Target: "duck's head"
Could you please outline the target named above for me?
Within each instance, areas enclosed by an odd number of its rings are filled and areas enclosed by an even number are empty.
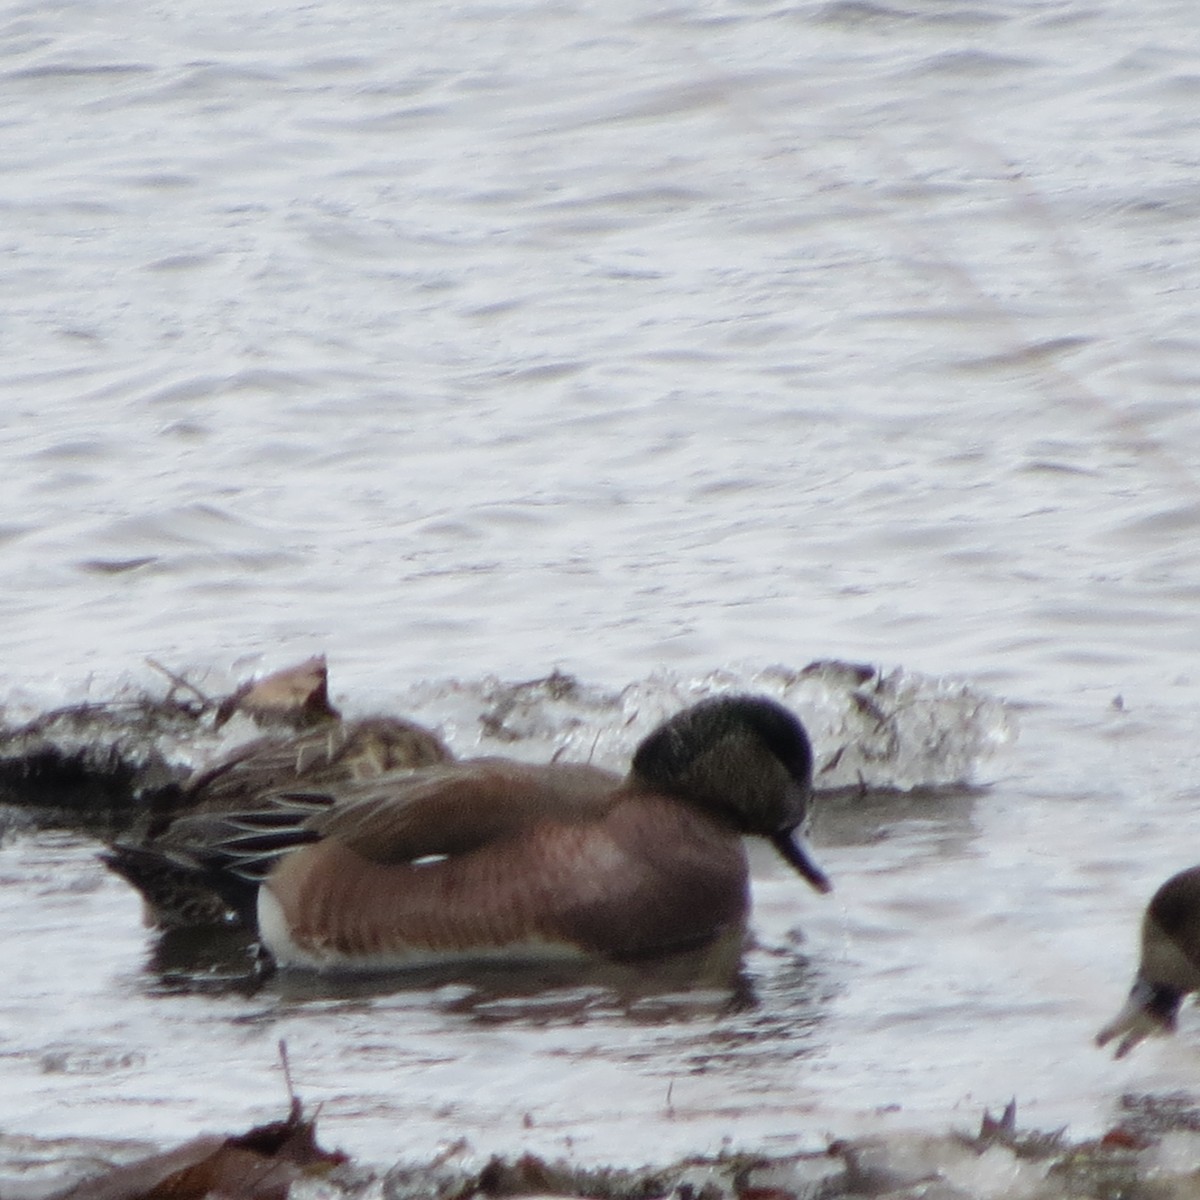
[[[1122,1057],[1148,1035],[1173,1033],[1181,1003],[1189,993],[1200,989],[1200,867],[1194,867],[1169,878],[1153,896],[1144,914],[1141,935],[1141,955],[1137,974],[1126,1004],[1113,1020],[1097,1034],[1097,1044],[1103,1046],[1113,1038],[1120,1037],[1115,1055]]]
[[[780,704],[764,696],[724,695],[707,699],[677,714],[649,735],[637,748],[631,766],[631,782],[690,802],[732,823],[740,832],[767,837],[786,860],[818,891],[829,892],[832,884],[810,856],[802,834],[811,797],[813,756],[807,733],[797,717]]]
[[[431,730],[402,718],[378,716],[362,718],[348,728],[345,746],[338,755],[345,761],[349,776],[354,779],[369,779],[393,770],[423,767],[452,760],[454,756],[442,740]]]

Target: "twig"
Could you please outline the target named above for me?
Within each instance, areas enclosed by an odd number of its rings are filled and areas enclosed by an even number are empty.
[[[194,694],[206,708],[212,708],[215,704],[214,700],[185,678],[174,672],[153,658],[146,657],[145,661],[148,666],[166,676],[175,687],[184,689]]]

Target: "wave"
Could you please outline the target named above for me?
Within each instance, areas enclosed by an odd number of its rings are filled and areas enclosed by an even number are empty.
[[[798,713],[809,728],[816,754],[815,780],[818,791],[914,791],[978,785],[983,764],[1016,735],[1014,714],[1006,703],[964,682],[828,659],[801,667],[724,668],[694,677],[660,671],[616,689],[597,685],[558,670],[521,682],[490,677],[420,681],[394,699],[398,712],[436,728],[459,756],[500,753],[524,759],[589,761],[622,771],[637,743],[665,718],[702,698],[725,692],[754,692],[773,696]],[[262,732],[261,720],[241,711],[228,720],[228,700],[218,705],[182,676],[165,671],[162,678],[129,682],[111,698],[26,713],[18,723],[9,722],[18,705],[8,705],[0,729],[0,803],[74,816],[70,822],[125,823],[115,815]],[[361,715],[369,709],[353,702],[344,706]]]

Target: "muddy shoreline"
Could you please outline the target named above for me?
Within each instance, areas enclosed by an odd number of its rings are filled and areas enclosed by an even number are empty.
[[[361,1164],[322,1146],[317,1124],[297,1107],[284,1120],[236,1134],[205,1134],[177,1147],[157,1148],[138,1142],[49,1140],[0,1134],[0,1195],[9,1200],[141,1200],[226,1195],[265,1200],[286,1196],[343,1197],[347,1200],[468,1200],[472,1197],[554,1196],[612,1200],[645,1200],[667,1196],[687,1200],[830,1200],[867,1196],[906,1200],[979,1200],[1006,1197],[1034,1200],[1180,1200],[1200,1194],[1200,1109],[1192,1097],[1123,1096],[1121,1121],[1098,1140],[1075,1142],[1063,1131],[1022,1130],[1013,1104],[1000,1116],[984,1113],[979,1129],[832,1140],[825,1150],[766,1156],[743,1151],[630,1168],[586,1166],[520,1152],[482,1157],[472,1149],[468,1133],[429,1160],[400,1159],[389,1167]]]

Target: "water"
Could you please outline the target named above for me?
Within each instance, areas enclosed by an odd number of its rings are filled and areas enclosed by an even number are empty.
[[[378,1162],[464,1134],[481,1149],[523,1147],[623,1160],[734,1145],[809,1145],[866,1126],[971,1124],[1015,1094],[1030,1123],[1102,1129],[1122,1091],[1188,1087],[1197,1075],[1197,1025],[1116,1065],[1089,1043],[1127,988],[1138,910],[1161,879],[1193,859],[1186,831],[1196,809],[1197,488],[1195,20],[1170,0],[1113,8],[1084,0],[644,6],[347,2],[267,7],[55,3],[0,8],[6,170],[0,175],[2,696],[12,718],[156,677],[145,658],[220,680],[325,652],[346,709],[404,708],[441,723],[459,751],[473,750],[485,681],[535,679],[557,666],[607,694],[633,686],[665,704],[715,675],[735,684],[822,658],[869,662],[1006,699],[1021,736],[974,763],[986,789],[829,808],[818,841],[839,890],[825,902],[798,892],[769,859],[756,860],[755,1008],[730,1013],[722,996],[635,1000],[603,980],[551,987],[467,983],[349,998],[162,994],[132,896],[98,867],[87,840],[17,832],[0,849],[8,1018],[0,1046],[0,1125],[19,1132],[173,1139],[279,1113],[275,1042],[287,1037],[302,1094],[322,1103],[327,1138]],[[604,709],[581,713],[578,748],[612,730]]]

